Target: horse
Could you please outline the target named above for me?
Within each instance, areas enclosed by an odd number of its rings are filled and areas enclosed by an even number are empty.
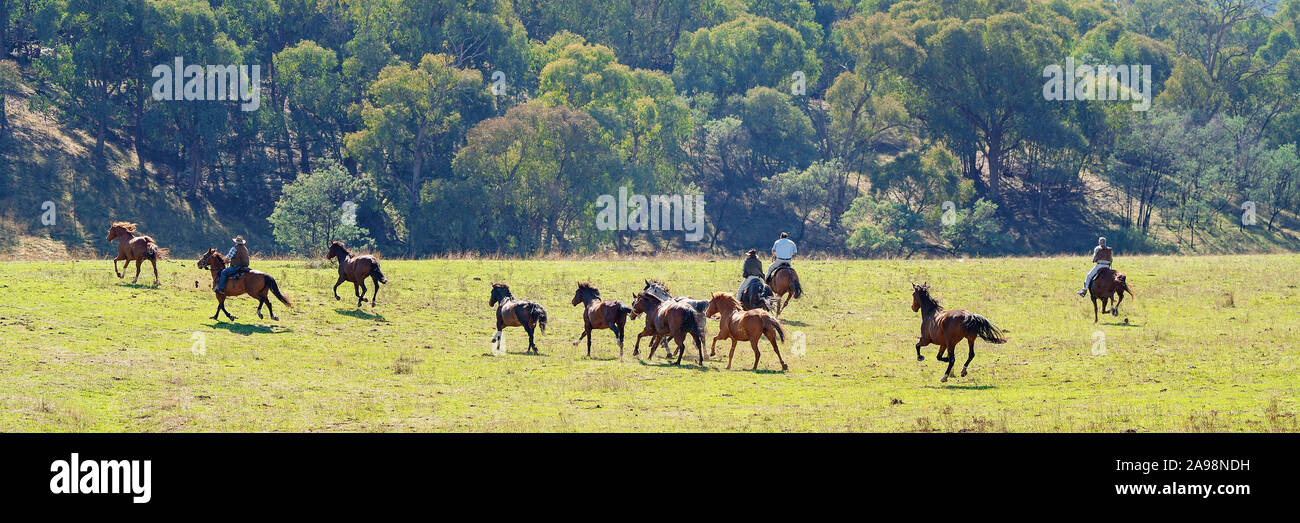
[[[503,328],[510,326],[522,326],[529,336],[529,352],[540,353],[534,342],[534,329],[540,326],[541,334],[545,333],[547,322],[547,312],[540,304],[534,302],[515,299],[510,292],[508,285],[501,283],[493,283],[491,292],[489,306],[496,306],[496,331],[491,340],[499,348],[503,338]]]
[[[712,297],[705,314],[711,317],[716,314],[720,315],[719,324],[719,334],[713,338],[712,346],[716,346],[717,341],[730,338],[732,342],[726,369],[730,369],[737,341],[749,341],[755,356],[753,370],[757,370],[760,356],[758,341],[764,337],[768,339],[781,364],[782,370],[787,372],[788,366],[784,361],[777,345],[777,336],[783,343],[785,339],[784,330],[779,320],[768,312],[758,309],[742,311],[741,305],[732,294],[717,291]]]
[[[210,248],[199,260],[197,265],[201,269],[207,269],[211,271],[213,282],[212,286],[218,301],[218,309],[210,319],[217,320],[220,313],[224,313],[231,322],[237,319],[226,310],[224,303],[227,296],[233,297],[242,294],[247,294],[260,302],[257,311],[259,319],[264,318],[261,311],[263,304],[267,307],[272,319],[278,322],[279,318],[274,313],[272,304],[268,297],[268,291],[274,294],[276,298],[287,306],[292,307],[291,303],[286,297],[282,295],[274,278],[260,271],[250,270],[239,276],[228,278],[224,294],[215,292],[215,287],[222,270],[226,268],[228,261],[215,249]]]
[[[338,268],[339,276],[333,288],[334,297],[338,300],[342,299],[337,293],[337,287],[345,281],[351,281],[354,285],[354,292],[358,300],[357,307],[368,300],[363,295],[368,291],[364,282],[365,278],[370,277],[374,285],[374,291],[370,303],[374,306],[378,290],[381,283],[389,283],[380,268],[378,260],[371,255],[353,256],[340,241],[332,241],[326,259],[338,258]]]
[[[986,317],[963,310],[945,311],[938,301],[930,295],[928,283],[917,285],[913,283],[913,298],[912,311],[922,311],[921,337],[916,345],[917,361],[924,361],[919,349],[924,345],[935,344],[940,346],[936,359],[949,364],[940,382],[946,382],[952,371],[955,360],[954,353],[955,345],[964,337],[968,344],[969,354],[961,372],[961,376],[967,376],[967,368],[974,357],[974,341],[977,337],[991,343],[1000,344],[1007,342],[1002,330],[996,327]],[[948,355],[946,360],[943,356],[946,350]]]
[[[690,306],[674,300],[664,301],[652,293],[642,292],[634,296],[632,311],[629,318],[635,320],[638,314],[646,313],[646,327],[638,336],[633,356],[639,356],[639,340],[646,335],[652,335],[648,358],[652,359],[657,346],[662,341],[667,351],[669,338],[677,342],[678,349],[676,365],[680,365],[685,350],[684,339],[687,334],[691,335],[699,353],[699,364],[703,367],[702,337],[703,333],[696,317],[696,311]]]
[[[1118,308],[1124,297],[1124,292],[1134,295],[1127,284],[1125,274],[1107,267],[1103,267],[1098,270],[1090,284],[1089,288],[1091,301],[1094,306],[1094,323],[1098,323],[1099,319],[1097,311],[1097,300],[1101,298],[1101,313],[1110,313],[1114,316],[1118,316]],[[1109,311],[1107,309],[1109,300],[1114,297],[1116,301]]]
[[[118,255],[113,261],[115,274],[120,278],[124,278],[124,273],[132,261],[136,262],[136,273],[132,283],[137,283],[142,263],[147,258],[151,263],[155,278],[155,285],[159,285],[158,273],[156,263],[159,257],[166,255],[166,250],[160,249],[150,236],[135,236],[136,224],[129,222],[113,222],[110,227],[106,241],[111,242],[115,240],[118,242]],[[121,272],[118,271],[117,262],[125,260]]]
[[[583,338],[587,338],[587,358],[591,357],[591,330],[596,329],[610,329],[615,334],[619,348],[619,359],[623,362],[624,354],[624,328],[628,315],[633,311],[630,307],[616,300],[601,300],[600,291],[589,283],[579,283],[571,304],[575,306],[580,304],[584,306],[583,311],[584,331],[580,337],[572,343],[575,348]]]
[[[738,301],[745,310],[760,309],[775,313],[780,304],[780,297],[774,295],[773,290],[760,276],[750,276],[743,281],[738,291]]]
[[[788,304],[792,298],[797,299],[802,297],[803,291],[797,273],[793,267],[788,266],[777,269],[768,282],[777,299],[776,314],[779,317],[781,313]],[[784,303],[780,302],[782,297],[784,297]]]
[[[664,282],[654,279],[645,280],[645,286],[642,292],[648,292],[654,295],[663,301],[673,300],[687,305],[696,311],[696,320],[700,328],[701,336],[707,336],[707,318],[704,314],[708,304],[708,300],[695,300],[687,296],[683,296],[673,297],[668,287]],[[671,347],[665,344],[667,355],[671,358],[672,354]],[[711,353],[711,357],[715,355]]]

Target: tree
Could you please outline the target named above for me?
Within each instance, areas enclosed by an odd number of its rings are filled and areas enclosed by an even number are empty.
[[[405,213],[403,222],[395,224],[410,253],[418,252],[409,224],[404,222],[414,218],[419,206],[420,192],[427,173],[426,160],[438,160],[440,166],[449,161],[454,148],[465,128],[467,114],[473,122],[475,115],[484,113],[489,102],[480,72],[454,67],[451,57],[441,54],[427,55],[414,67],[401,63],[385,67],[368,89],[369,95],[362,110],[363,128],[345,137],[346,149],[376,176],[396,180],[405,172],[405,182],[397,184],[404,188]]]
[[[11,60],[0,60],[0,144],[4,144],[8,136],[8,122],[5,108],[6,100],[9,95],[17,94],[22,84],[22,79],[19,68],[15,62]]]
[[[339,91],[340,85],[339,67],[336,54],[331,50],[325,49],[310,40],[305,40],[276,54],[275,61],[286,95],[293,129],[298,138],[301,172],[310,172],[313,144],[327,151],[337,160],[341,159],[337,135],[343,115]]]
[[[675,51],[676,62],[672,75],[675,84],[685,93],[709,92],[721,100],[760,86],[777,88],[789,93],[793,74],[802,72],[808,85],[815,84],[821,72],[821,64],[816,55],[813,45],[805,42],[798,32],[786,25],[763,17],[744,15],[734,20],[709,28],[701,28],[680,41]]]
[[[982,198],[976,201],[972,209],[968,210],[964,209],[956,210],[953,221],[943,227],[940,235],[951,251],[955,253],[981,255],[1008,253],[1007,237],[1003,232],[1004,224],[997,214],[997,205]]]
[[[1297,146],[1292,142],[1264,153],[1261,163],[1262,171],[1261,182],[1254,192],[1252,197],[1269,206],[1267,227],[1269,231],[1274,231],[1274,221],[1283,210],[1300,211],[1300,155],[1297,155]]]
[[[363,247],[372,243],[367,230],[357,225],[356,216],[357,204],[366,198],[367,179],[354,176],[339,164],[330,161],[313,170],[301,172],[295,181],[286,185],[269,219],[276,241],[293,254],[314,257],[327,247],[330,241],[337,240],[356,247]]]

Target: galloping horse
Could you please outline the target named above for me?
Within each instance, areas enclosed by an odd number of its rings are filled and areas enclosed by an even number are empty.
[[[790,303],[791,298],[798,299],[802,297],[803,291],[797,273],[793,267],[782,267],[777,270],[768,282],[773,292],[776,296],[778,304],[775,311],[778,318],[784,309]],[[784,295],[784,303],[780,301]]]
[[[667,351],[670,339],[676,341],[678,348],[676,364],[680,365],[685,350],[684,339],[687,334],[691,335],[699,353],[699,364],[703,366],[702,339],[704,334],[697,321],[695,310],[688,305],[674,300],[664,301],[652,293],[642,292],[634,296],[633,310],[629,317],[634,320],[638,314],[646,313],[646,327],[638,336],[633,356],[639,355],[639,340],[646,335],[652,335],[648,359],[652,359],[657,347],[662,341]]]
[[[701,336],[707,336],[708,331],[707,326],[707,317],[704,313],[708,305],[708,301],[704,300],[695,300],[687,296],[683,296],[673,297],[668,287],[664,282],[654,279],[645,280],[645,286],[642,292],[648,292],[659,298],[663,301],[673,300],[687,305],[696,311],[696,319],[700,328]],[[672,358],[672,351],[670,346],[665,345],[667,357]]]
[[[107,241],[111,242],[115,240],[118,242],[118,253],[113,262],[115,272],[119,278],[123,278],[125,272],[132,260],[136,262],[136,273],[132,283],[137,283],[143,260],[147,259],[151,262],[155,278],[155,285],[159,284],[158,274],[156,264],[158,257],[165,256],[166,251],[159,248],[150,236],[143,236],[135,237],[136,224],[128,222],[113,222],[108,231]],[[125,259],[125,263],[122,267],[122,272],[118,271],[117,262]]]
[[[967,376],[967,368],[974,356],[974,341],[977,337],[993,343],[1000,344],[1007,341],[1000,330],[984,317],[965,310],[945,311],[938,301],[929,294],[928,282],[921,285],[914,284],[912,311],[922,311],[922,319],[920,339],[916,345],[917,362],[925,360],[920,353],[920,347],[933,343],[940,346],[936,360],[949,363],[941,382],[946,382],[952,371],[955,360],[954,353],[955,346],[963,337],[968,341],[969,354],[961,372],[961,376]],[[948,355],[946,360],[943,356],[946,350]]]
[[[496,332],[492,338],[492,342],[499,348],[502,340],[504,327],[513,326],[522,326],[526,331],[529,338],[528,352],[540,353],[534,342],[534,329],[540,327],[541,333],[545,333],[547,322],[547,314],[544,308],[538,303],[515,299],[512,295],[507,285],[503,283],[493,283],[489,306],[496,306]]]
[[[616,300],[601,300],[600,291],[589,283],[579,283],[571,304],[575,306],[583,304],[584,333],[576,340],[572,342],[575,347],[585,337],[587,341],[587,357],[591,357],[591,330],[609,328],[615,334],[619,348],[619,358],[622,362],[624,355],[624,328],[628,315],[633,311],[630,307]]]
[[[338,258],[338,268],[339,276],[332,290],[337,301],[342,299],[337,293],[337,287],[345,281],[351,281],[354,285],[354,292],[358,300],[357,307],[368,300],[363,296],[367,291],[364,281],[369,276],[374,284],[374,291],[372,297],[369,301],[374,305],[380,283],[389,283],[381,271],[378,260],[370,255],[354,256],[347,250],[342,242],[332,241],[327,255],[327,259]]]
[[[210,248],[199,260],[197,265],[201,269],[211,270],[214,292],[217,298],[218,304],[217,312],[210,319],[217,320],[220,313],[224,313],[231,322],[237,319],[226,310],[224,303],[227,296],[233,297],[242,294],[247,294],[260,302],[257,311],[259,319],[264,318],[261,311],[263,304],[267,307],[272,319],[278,321],[279,319],[274,313],[272,304],[268,297],[268,291],[288,307],[292,307],[290,301],[282,295],[274,278],[267,274],[254,270],[249,270],[236,279],[228,279],[224,294],[215,292],[215,287],[221,272],[227,265],[227,260],[214,249]]]
[[[1114,316],[1118,316],[1118,308],[1124,297],[1124,291],[1133,294],[1126,281],[1126,275],[1107,267],[1102,267],[1095,275],[1089,287],[1091,300],[1094,307],[1094,324],[1099,321],[1097,310],[1097,300],[1102,299],[1101,313],[1110,313]],[[1116,301],[1109,311],[1107,309],[1109,300],[1114,296]]]
[[[737,341],[749,341],[755,357],[753,370],[757,370],[760,356],[758,341],[764,337],[768,339],[781,364],[782,370],[788,370],[788,365],[784,362],[777,345],[777,336],[783,343],[785,338],[783,327],[777,319],[766,311],[756,309],[742,312],[740,303],[729,293],[718,292],[713,294],[706,312],[706,316],[720,315],[718,335],[713,338],[712,346],[716,346],[717,340],[730,339],[732,342],[726,369],[730,369]]]

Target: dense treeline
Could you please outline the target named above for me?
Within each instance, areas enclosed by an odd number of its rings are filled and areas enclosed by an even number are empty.
[[[1295,104],[1300,85],[1300,0],[1051,0],[600,0],[337,0],[0,0],[0,99],[29,88],[28,106],[92,137],[96,166],[109,170],[103,144],[114,142],[135,153],[129,177],[153,179],[190,199],[210,201],[218,212],[264,217],[280,252],[307,252],[326,238],[345,238],[402,256],[470,252],[524,255],[639,249],[728,250],[763,247],[782,229],[808,248],[853,255],[908,256],[918,252],[991,254],[1067,248],[1034,239],[1032,229],[1042,223],[1094,223],[1081,216],[1106,215],[1119,240],[1137,250],[1162,234],[1192,248],[1249,201],[1269,231],[1300,208],[1300,108]],[[680,231],[648,232],[597,228],[597,199],[623,188],[636,194],[703,194],[708,221],[702,242],[687,242]],[[240,103],[158,100],[155,67],[179,58],[187,64],[260,66],[259,107],[249,112]],[[1061,101],[1046,95],[1048,65],[1149,65],[1149,86],[1110,78],[1085,87],[1066,82],[1067,99],[1097,97],[1096,89],[1151,97],[1149,111],[1123,100]],[[0,148],[6,139],[6,114],[0,111]],[[1089,179],[1105,181],[1101,195],[1089,188]],[[1077,231],[1084,248],[1096,230]]]

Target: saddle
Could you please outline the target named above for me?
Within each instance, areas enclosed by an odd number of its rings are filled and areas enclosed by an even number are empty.
[[[240,278],[251,271],[251,268],[247,267],[240,267],[226,278],[228,281],[235,280]]]

